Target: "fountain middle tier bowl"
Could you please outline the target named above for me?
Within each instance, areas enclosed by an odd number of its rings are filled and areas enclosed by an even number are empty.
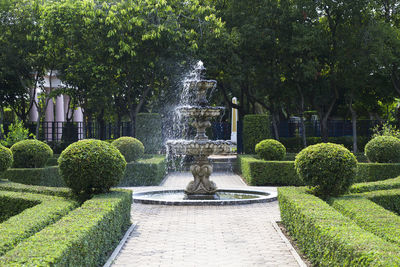
[[[195,90],[202,91],[206,91],[209,89],[213,89],[211,88],[215,87],[217,82],[214,80],[198,80],[194,79],[192,80],[188,80],[184,82],[189,85],[190,89]]]
[[[224,140],[168,140],[166,143],[171,153],[180,155],[203,156],[208,156],[214,154],[227,154],[231,153],[230,147],[234,144],[230,141]]]
[[[181,106],[176,108],[177,113],[178,112],[183,116],[195,118],[210,118],[217,117],[220,115],[221,111],[225,109],[224,107],[200,106]]]

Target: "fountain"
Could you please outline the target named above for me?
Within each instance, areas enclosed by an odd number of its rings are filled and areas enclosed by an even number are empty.
[[[176,155],[188,155],[193,156],[194,160],[190,168],[192,174],[194,179],[190,181],[185,190],[169,190],[138,193],[133,195],[134,202],[153,204],[178,204],[182,205],[203,204],[240,204],[271,201],[276,199],[276,195],[269,193],[257,191],[239,190],[232,189],[218,190],[216,184],[210,179],[213,169],[212,165],[207,158],[211,155],[222,154],[229,154],[231,151],[232,142],[225,140],[209,140],[206,134],[206,129],[211,126],[211,119],[219,116],[224,107],[214,107],[208,105],[207,92],[211,89],[215,88],[217,82],[214,80],[208,80],[202,79],[202,73],[205,69],[201,61],[196,65],[194,78],[185,81],[188,90],[195,93],[196,95],[193,105],[185,105],[177,107],[176,110],[181,116],[190,118],[192,126],[196,128],[196,135],[193,140],[168,140],[166,143],[168,153]]]

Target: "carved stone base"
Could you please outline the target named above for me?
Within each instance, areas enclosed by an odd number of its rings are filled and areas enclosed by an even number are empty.
[[[214,182],[209,180],[211,174],[213,169],[207,158],[208,157],[201,157],[196,159],[195,160],[195,164],[191,165],[190,169],[194,177],[194,181],[191,181],[187,186],[185,192],[188,196],[193,195],[213,195],[217,192],[217,188]]]

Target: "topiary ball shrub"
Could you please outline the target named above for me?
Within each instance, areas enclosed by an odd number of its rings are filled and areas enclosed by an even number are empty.
[[[140,158],[143,157],[144,153],[144,147],[142,143],[142,142],[135,138],[131,137],[120,137],[112,142],[112,145],[116,147],[121,153],[125,158],[126,161],[129,162],[135,161]]]
[[[327,198],[330,196],[337,196],[346,192],[352,184],[355,176],[356,175],[357,163],[356,157],[347,149],[341,145],[330,143],[319,143],[321,144],[312,145],[304,149],[296,156],[295,163],[295,168],[299,176],[304,182],[307,185],[312,188],[313,193],[322,198]]]
[[[74,143],[68,146],[61,154],[58,160],[60,173],[66,185],[76,194],[88,194],[100,192],[107,192],[112,186],[116,186],[122,178],[126,167],[126,162],[124,158],[117,148],[106,142],[93,139],[86,139]]]
[[[13,161],[13,155],[10,149],[0,145],[0,172],[3,172],[7,170],[12,165]]]
[[[365,154],[370,162],[387,163],[400,163],[400,141],[398,138],[391,136],[377,136],[368,142],[365,147]]]
[[[34,139],[29,139],[27,140],[19,141],[12,146],[11,149],[13,156],[14,161],[12,166],[15,168],[40,168],[44,167],[48,159],[52,157],[53,153],[52,149],[45,143],[41,141]]]
[[[283,160],[285,157],[286,153],[286,149],[283,144],[276,140],[272,139],[265,139],[257,144],[255,147],[255,151],[261,159],[266,160],[272,161],[277,160],[275,161]]]

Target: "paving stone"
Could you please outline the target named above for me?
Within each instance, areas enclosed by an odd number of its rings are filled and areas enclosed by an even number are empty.
[[[276,231],[271,222],[280,220],[278,201],[274,202],[232,206],[174,206],[152,205],[133,203],[131,213],[132,222],[137,222],[137,227],[131,235],[115,260],[113,266],[226,266],[299,266],[287,245]],[[136,187],[130,189],[136,192],[169,188],[184,188],[191,179],[189,173],[175,173],[168,176],[161,187]],[[215,181],[219,188],[252,188],[245,185],[239,176],[231,173],[216,173],[211,176],[211,180]],[[276,191],[276,187],[257,187],[257,190],[265,190]]]

